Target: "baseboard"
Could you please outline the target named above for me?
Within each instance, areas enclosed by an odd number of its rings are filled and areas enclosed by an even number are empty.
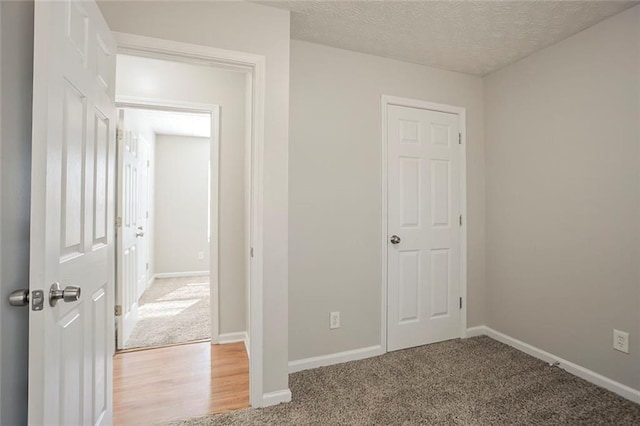
[[[265,393],[263,395],[262,407],[266,407],[276,405],[282,403],[287,403],[291,401],[292,397],[291,391],[288,388],[283,390]]]
[[[467,328],[466,331],[466,336],[467,338],[471,337],[475,337],[485,335],[489,334],[488,333],[487,331],[488,327],[484,326],[474,326],[476,327]]]
[[[146,284],[146,289],[149,289],[152,284],[157,277],[154,273],[149,279]]]
[[[381,345],[373,346],[352,350],[331,354],[292,361],[288,362],[289,372],[290,373],[336,364],[364,359],[384,354],[384,350]]]
[[[225,344],[241,342],[245,342],[248,338],[247,333],[245,332],[234,332],[232,333],[223,333],[218,336],[217,343],[221,344]]]
[[[481,335],[485,335],[539,359],[549,363],[558,363],[559,367],[572,374],[596,385],[609,390],[627,399],[636,403],[640,403],[640,391],[606,377],[600,374],[550,353],[504,334],[486,326],[480,326],[467,329],[467,337],[472,337]]]
[[[249,360],[251,359],[250,346],[250,340],[249,335],[246,331],[245,333],[244,344],[248,359]]]
[[[211,275],[209,271],[186,271],[182,272],[175,272],[161,273],[157,273],[153,276],[158,279],[165,278],[177,278],[186,277],[207,276]]]

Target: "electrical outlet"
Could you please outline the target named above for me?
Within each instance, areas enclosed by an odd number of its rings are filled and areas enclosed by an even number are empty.
[[[203,251],[199,251],[198,254],[198,258],[199,260],[203,260],[204,258],[204,253]]]
[[[340,312],[331,312],[330,315],[330,329],[333,329],[340,328]]]
[[[629,333],[614,329],[613,332],[613,349],[629,354]]]

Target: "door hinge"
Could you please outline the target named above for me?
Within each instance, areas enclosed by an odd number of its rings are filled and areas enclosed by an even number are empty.
[[[461,133],[459,133],[459,144],[463,143],[461,141]]]
[[[124,133],[122,129],[117,129],[116,132],[116,140],[119,144],[120,143],[122,142],[124,137]]]
[[[121,316],[122,314],[122,306],[120,305],[115,305],[115,307],[114,312],[116,317]]]
[[[117,217],[116,220],[115,224],[116,228],[120,228],[122,225],[122,219],[121,217]]]
[[[148,272],[149,268],[149,264],[150,263],[146,262],[146,267],[145,268]]]
[[[462,309],[463,304],[463,300],[461,296],[459,299],[459,308]]]
[[[147,167],[150,167],[150,160],[147,160]]]
[[[462,226],[463,222],[462,215],[460,215],[459,218],[459,225]]]
[[[253,258],[254,256],[254,249],[252,246],[250,249],[250,257]]]

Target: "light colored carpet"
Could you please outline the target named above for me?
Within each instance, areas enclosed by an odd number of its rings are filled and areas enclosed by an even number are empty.
[[[559,369],[487,337],[450,341],[391,353],[369,359],[290,374],[290,386],[293,396],[293,402],[263,409],[249,409],[173,423],[179,425],[463,425],[640,425],[640,406]]]
[[[181,343],[210,338],[210,308],[209,296],[210,292],[209,277],[195,277],[156,279],[150,287],[143,294],[140,300],[138,321],[130,337],[125,344],[125,349],[158,346]]]

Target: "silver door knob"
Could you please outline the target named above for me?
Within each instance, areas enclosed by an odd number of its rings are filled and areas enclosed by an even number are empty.
[[[390,242],[393,244],[399,244],[401,242],[401,238],[399,236],[395,235],[394,235],[390,237]]]
[[[143,237],[144,235],[143,227],[141,226],[137,228],[136,237]]]
[[[63,289],[61,288],[59,283],[56,282],[51,286],[49,294],[49,303],[52,307],[56,306],[58,300],[62,299],[65,302],[74,302],[79,300],[81,295],[81,288],[73,286],[68,286]]]
[[[9,298],[9,304],[12,306],[25,306],[29,304],[29,289],[19,289],[21,290],[16,290],[10,293]]]

